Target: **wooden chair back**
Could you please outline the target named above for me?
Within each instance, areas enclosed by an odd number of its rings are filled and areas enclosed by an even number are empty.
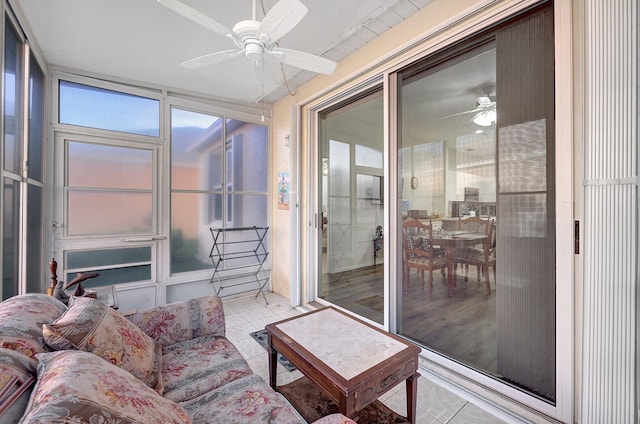
[[[474,233],[487,234],[489,227],[489,219],[484,219],[477,217],[459,218],[459,229],[462,230]]]

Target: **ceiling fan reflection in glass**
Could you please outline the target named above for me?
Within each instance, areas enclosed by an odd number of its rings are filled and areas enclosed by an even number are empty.
[[[478,113],[472,118],[472,122],[477,125],[485,127],[490,126],[495,123],[497,118],[497,114],[494,108],[490,108],[482,111]]]

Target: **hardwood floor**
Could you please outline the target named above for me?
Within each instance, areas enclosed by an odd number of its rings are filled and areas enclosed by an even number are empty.
[[[464,282],[462,275],[457,275],[455,292],[452,298],[448,296],[446,280],[438,271],[434,273],[432,300],[427,300],[427,288],[423,287],[417,272],[411,272],[408,294],[402,294],[399,324],[399,333],[421,345],[480,370],[495,375],[497,356],[495,282],[491,280],[492,294],[487,297],[483,281],[478,283],[475,270],[470,270],[468,282]],[[326,276],[325,289],[322,298],[375,322],[382,323],[384,302],[383,293],[383,265],[376,265]]]

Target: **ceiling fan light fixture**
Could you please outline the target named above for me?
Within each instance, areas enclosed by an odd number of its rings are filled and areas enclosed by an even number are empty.
[[[495,110],[489,109],[491,110],[486,110],[482,111],[477,114],[472,118],[472,122],[480,126],[486,127],[491,125],[496,122],[497,115]]]

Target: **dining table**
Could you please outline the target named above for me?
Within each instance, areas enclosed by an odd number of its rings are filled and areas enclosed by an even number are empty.
[[[471,247],[480,244],[486,243],[487,235],[482,233],[478,233],[460,230],[449,231],[443,230],[437,230],[432,233],[432,238],[431,242],[435,248],[439,247],[445,249],[447,256],[447,267],[448,271],[447,275],[448,293],[450,297],[454,295],[456,284],[454,276],[455,256],[456,249],[464,247]]]

